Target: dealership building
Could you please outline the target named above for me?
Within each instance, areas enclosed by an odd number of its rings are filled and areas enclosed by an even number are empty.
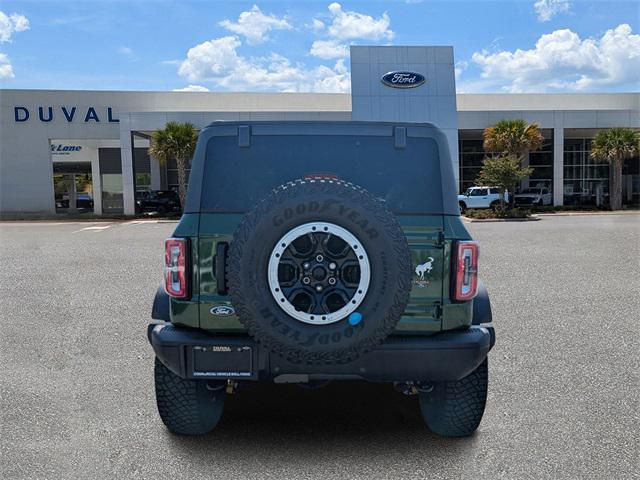
[[[160,163],[147,153],[151,134],[169,121],[190,122],[199,129],[213,122],[269,120],[308,121],[346,121],[432,122],[446,133],[460,192],[473,185],[486,154],[482,148],[482,130],[502,119],[522,119],[540,125],[545,141],[539,150],[529,153],[523,161],[534,169],[521,187],[544,187],[551,191],[554,205],[583,205],[606,204],[609,190],[609,166],[592,160],[589,155],[591,139],[602,129],[621,126],[640,129],[640,93],[546,94],[456,94],[453,47],[353,46],[351,50],[351,94],[292,93],[152,92],[40,90],[0,90],[0,214],[9,215],[91,212],[98,215],[135,214],[136,197],[147,191],[176,189],[177,172],[175,162]],[[623,204],[639,206],[640,200],[640,160],[636,158],[625,162],[623,170]],[[400,72],[400,76],[388,76],[388,72]]]

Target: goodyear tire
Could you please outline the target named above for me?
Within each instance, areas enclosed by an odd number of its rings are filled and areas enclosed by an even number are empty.
[[[488,383],[488,360],[486,360],[466,377],[457,381],[435,383],[431,391],[419,393],[420,408],[425,422],[431,431],[441,436],[448,437],[459,437],[472,435],[478,427],[482,419],[486,403]]]
[[[407,241],[393,214],[381,203],[360,187],[342,181],[327,179],[297,180],[279,187],[249,212],[235,233],[229,252],[229,290],[239,318],[253,337],[271,351],[294,363],[329,364],[349,362],[378,345],[393,331],[407,304],[411,287],[411,261]]]
[[[155,363],[155,388],[158,412],[163,422],[172,433],[187,435],[199,435],[211,432],[218,423],[222,415],[225,397],[225,382],[195,381],[181,378],[172,372],[156,358]]]

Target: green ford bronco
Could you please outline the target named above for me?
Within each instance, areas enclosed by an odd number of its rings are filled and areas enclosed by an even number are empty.
[[[155,352],[155,389],[160,417],[172,433],[201,434],[211,431],[220,420],[226,395],[244,382],[265,381],[319,385],[330,380],[360,379],[392,383],[401,393],[417,395],[426,426],[442,436],[466,436],[476,431],[484,412],[488,379],[487,356],[495,341],[488,295],[478,278],[478,248],[461,222],[451,159],[444,134],[431,124],[348,122],[222,122],[209,125],[200,134],[191,169],[188,193],[183,216],[165,248],[165,285],[157,291],[147,336]]]

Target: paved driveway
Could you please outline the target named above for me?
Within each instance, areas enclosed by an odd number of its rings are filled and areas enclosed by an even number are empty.
[[[144,335],[154,291],[161,280],[163,239],[172,232],[172,223],[102,223],[98,224],[0,223],[0,351],[3,370],[0,379],[0,478],[271,478],[276,479],[343,478],[637,478],[639,455],[640,216],[607,216],[549,217],[530,223],[476,223],[467,225],[481,245],[481,273],[492,297],[498,342],[490,357],[490,394],[484,419],[476,436],[451,441],[433,436],[423,426],[415,398],[396,394],[390,386],[356,382],[336,383],[320,391],[306,391],[293,386],[260,385],[229,397],[223,420],[214,434],[197,438],[174,437],[166,432],[155,411],[152,377],[153,355]]]

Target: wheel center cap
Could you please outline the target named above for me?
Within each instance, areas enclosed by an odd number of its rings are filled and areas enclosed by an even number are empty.
[[[344,319],[357,310],[367,294],[371,276],[371,272],[367,254],[363,246],[353,234],[344,228],[328,222],[310,222],[291,229],[276,243],[269,260],[267,276],[270,290],[277,305],[291,317],[304,323],[315,325],[328,325]]]
[[[326,269],[322,266],[315,266],[312,272],[313,278],[317,281],[322,281],[326,278],[327,274]]]

